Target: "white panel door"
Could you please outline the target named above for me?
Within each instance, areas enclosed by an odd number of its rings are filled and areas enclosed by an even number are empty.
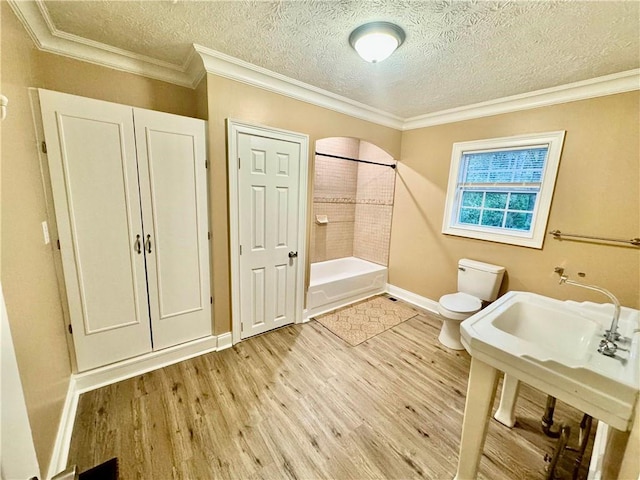
[[[242,133],[238,135],[237,146],[240,165],[238,180],[239,241],[241,246],[240,263],[240,297],[241,339],[294,322],[296,301],[298,234],[300,205],[299,196],[301,149],[300,143]]]
[[[206,156],[206,121],[140,109],[134,109],[135,126],[142,201],[145,252],[149,285],[149,295],[153,345],[155,351],[212,334],[209,267]]]
[[[132,109],[125,106],[43,90],[39,90],[61,252],[78,368],[82,371],[139,355],[151,351],[144,255],[142,250],[143,232],[142,228]]]

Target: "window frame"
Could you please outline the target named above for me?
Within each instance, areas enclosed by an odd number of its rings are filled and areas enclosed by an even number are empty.
[[[547,132],[462,142],[458,142],[453,144],[443,221],[442,233],[445,234],[540,249],[542,248],[553,195],[566,131]],[[462,205],[462,191],[459,187],[459,177],[464,154],[493,151],[504,151],[540,147],[548,147],[548,150],[533,212],[530,231],[491,227],[458,223],[458,212]],[[505,210],[509,210],[507,204]],[[489,189],[497,187],[486,187]]]

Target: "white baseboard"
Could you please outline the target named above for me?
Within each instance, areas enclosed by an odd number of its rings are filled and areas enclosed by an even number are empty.
[[[217,351],[223,350],[229,348],[233,347],[232,338],[232,334],[233,333],[230,332],[223,334],[217,336]]]
[[[438,315],[438,302],[393,285],[387,284],[386,292],[390,295],[394,297]]]
[[[214,351],[218,350],[218,338],[213,335],[143,355],[74,375],[76,383],[76,389],[80,394],[108,385],[122,381],[135,376]]]
[[[57,474],[65,469],[68,457],[68,453],[80,394],[76,389],[76,384],[74,376],[72,374],[69,384],[59,424],[55,442],[46,478],[50,479]]]
[[[114,383],[208,353],[223,350],[232,346],[232,337],[230,332],[216,336],[209,336],[159,351],[150,353],[85,372],[72,375],[65,400],[47,476],[48,480],[66,467],[71,439],[80,394]]]

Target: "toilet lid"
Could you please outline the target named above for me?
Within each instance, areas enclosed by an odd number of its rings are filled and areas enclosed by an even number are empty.
[[[449,311],[462,313],[474,312],[481,309],[482,303],[480,299],[471,295],[460,292],[457,293],[445,295],[441,297],[439,303]]]

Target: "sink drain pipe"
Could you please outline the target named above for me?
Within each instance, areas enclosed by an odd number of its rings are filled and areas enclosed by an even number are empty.
[[[566,449],[577,453],[573,463],[573,469],[572,480],[577,480],[582,462],[587,446],[592,425],[592,418],[589,414],[584,414],[580,424],[578,443],[578,447],[572,447],[568,445],[571,432],[570,426],[562,424],[557,431],[552,431],[553,421],[553,416],[556,403],[556,398],[549,395],[547,399],[545,411],[541,423],[544,434],[552,438],[558,438],[558,440],[553,456],[545,455],[545,461],[549,462],[547,469],[547,480],[553,480],[555,477],[555,470],[560,460]]]
[[[553,438],[559,438],[561,434],[561,427],[556,431],[552,431],[554,410],[556,403],[556,398],[550,395],[547,398],[545,411],[543,416],[541,420],[541,426],[543,431],[548,437]]]

